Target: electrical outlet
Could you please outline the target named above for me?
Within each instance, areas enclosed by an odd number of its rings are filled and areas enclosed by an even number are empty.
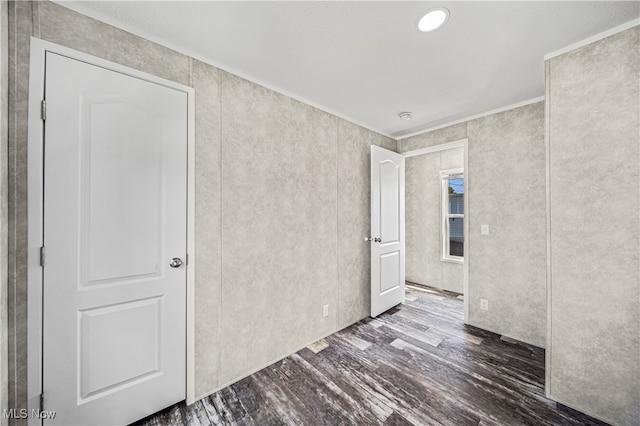
[[[329,314],[329,305],[327,304],[328,305],[323,305],[322,309],[323,313],[323,317],[327,317]]]
[[[488,305],[488,300],[486,299],[480,299],[480,306],[481,310],[487,310],[487,312],[489,308]]]
[[[489,235],[489,225],[487,224],[481,224],[481,235]]]

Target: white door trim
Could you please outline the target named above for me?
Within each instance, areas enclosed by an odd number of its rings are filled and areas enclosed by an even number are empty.
[[[401,153],[405,158],[437,152],[445,150],[458,148],[465,147],[468,140],[467,138],[459,140],[427,147],[414,150],[408,151]]]
[[[456,148],[464,147],[464,174],[465,172],[464,187],[465,194],[464,201],[464,209],[465,213],[464,230],[465,237],[464,242],[464,251],[465,255],[463,269],[464,314],[464,323],[468,325],[469,299],[469,266],[470,260],[468,255],[469,251],[468,245],[469,243],[469,212],[468,205],[469,201],[468,190],[468,180],[469,176],[468,169],[468,139],[464,138],[459,140],[405,152],[401,154],[407,158]]]
[[[186,387],[187,403],[195,402],[195,365],[195,238],[195,90],[190,87],[142,72],[71,49],[31,37],[29,96],[28,135],[28,261],[27,307],[28,311],[28,327],[27,394],[29,411],[39,408],[42,383],[42,271],[40,264],[40,248],[43,244],[43,150],[44,126],[41,117],[41,102],[44,98],[45,70],[45,53],[51,52],[180,91],[185,92],[188,100],[187,125],[187,236],[186,342]],[[30,419],[29,424],[37,425],[41,423],[36,419]]]

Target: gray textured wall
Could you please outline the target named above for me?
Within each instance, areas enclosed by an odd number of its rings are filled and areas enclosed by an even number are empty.
[[[8,348],[7,283],[7,182],[7,171],[8,167],[7,160],[8,132],[8,53],[8,8],[6,2],[0,2],[0,411],[8,406]],[[2,416],[0,420],[0,425],[5,425],[9,421]]]
[[[550,316],[547,390],[551,398],[612,423],[622,425],[640,425],[640,227],[639,208],[640,144],[640,27],[635,27],[547,61],[547,90],[549,169]]]
[[[48,2],[12,2],[8,4],[10,56],[9,129],[13,137],[8,140],[9,263],[8,296],[17,302],[9,305],[9,389],[9,406],[26,406],[26,269],[27,131],[29,38],[34,36],[190,86],[196,89],[196,374],[195,395],[202,396],[296,350],[369,314],[369,245],[362,240],[369,232],[369,145],[376,144],[395,150],[395,141],[143,39]],[[322,304],[330,304],[330,317],[322,318]]]
[[[468,315],[469,324],[541,347],[545,347],[546,325],[546,271],[544,103],[539,102],[398,141],[399,153],[468,138],[468,168],[466,173],[469,208],[466,218],[469,222],[469,252],[466,260],[469,264]],[[490,235],[480,235],[480,224],[490,224]],[[480,310],[480,298],[489,300],[489,311]]]
[[[464,148],[456,148],[443,151],[406,158],[405,185],[406,189],[405,204],[406,262],[406,280],[413,282],[431,286],[463,294],[464,264],[442,261],[441,202],[441,182],[440,171],[464,167]]]
[[[396,142],[347,121],[339,120],[338,125],[338,234],[338,272],[339,276],[337,329],[341,329],[370,314],[370,244],[364,242],[364,236],[371,236],[370,227],[370,146],[374,144],[392,150],[396,150]],[[364,255],[362,252],[364,243]]]
[[[544,104],[540,102],[468,122],[469,152],[468,166],[469,228],[469,324],[541,347],[546,346],[546,277],[545,178]],[[480,310],[480,298],[489,300],[489,311]],[[489,224],[490,235],[480,235],[481,224]]]
[[[227,383],[298,349],[303,345],[335,330],[337,298],[337,118],[229,74],[223,74],[222,104],[222,246],[223,254],[221,300],[221,332],[222,346],[220,382]],[[323,319],[321,314],[323,304],[330,304],[330,315]]]

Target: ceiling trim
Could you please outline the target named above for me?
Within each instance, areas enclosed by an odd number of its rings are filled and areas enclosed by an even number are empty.
[[[475,115],[469,116],[429,128],[417,131],[404,135],[395,137],[398,142],[399,141],[426,133],[469,121],[517,108],[539,102],[544,101],[545,97],[542,96],[506,106],[481,113]]]
[[[57,0],[56,4],[102,22],[113,27],[123,30],[142,38],[192,58],[234,75],[265,88],[285,96],[322,111],[394,140],[397,140],[392,134],[363,123],[346,115],[339,113],[332,109],[314,102],[271,84],[266,83],[254,77],[250,76],[212,60],[203,57],[186,49],[178,47],[171,43],[151,35],[132,26],[120,23],[116,24],[112,22],[100,13],[95,13],[91,15],[86,14],[84,10],[67,7],[64,2]]]
[[[618,33],[634,27],[640,25],[640,17],[626,23],[610,29],[587,38],[557,50],[549,53],[544,56],[545,61],[587,45],[611,36]]]
[[[123,30],[207,64],[234,75],[272,91],[334,116],[339,119],[347,121],[363,128],[397,141],[464,122],[544,100],[543,96],[474,115],[461,118],[430,127],[431,123],[425,123],[421,127],[408,133],[401,131],[386,131],[381,129],[379,123],[374,120],[368,124],[353,118],[347,114],[341,113],[330,107],[317,103],[297,94],[284,89],[275,84],[265,82],[258,78],[237,70],[221,63],[215,58],[205,58],[193,52],[188,48],[182,48],[167,40],[163,39],[162,35],[154,36],[129,24],[119,22],[117,18],[106,17],[103,13],[87,10],[82,6],[82,2],[72,7],[63,0],[52,0],[56,4]],[[584,45],[612,35],[640,24],[640,18],[631,21],[559,50],[543,56],[545,61],[553,57]]]
[[[219,64],[207,59],[196,56],[191,53],[170,47],[170,48],[216,68],[234,75],[262,87],[297,101],[343,120],[347,121],[361,127],[391,139],[396,140],[391,134],[363,123],[344,114],[338,112],[332,109],[283,89],[275,85],[270,84],[256,78],[252,77],[233,69]]]

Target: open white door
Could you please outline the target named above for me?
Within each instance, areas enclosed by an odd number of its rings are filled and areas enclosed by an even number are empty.
[[[124,425],[144,417],[185,398],[185,357],[186,269],[182,262],[186,257],[187,126],[187,93],[48,52],[46,56],[46,103],[44,169],[43,378],[44,410],[56,410],[55,420],[45,420],[45,425]]]
[[[405,203],[404,199],[405,183],[405,159],[403,155],[372,145],[371,150],[371,235],[371,316],[374,317],[405,301]]]

